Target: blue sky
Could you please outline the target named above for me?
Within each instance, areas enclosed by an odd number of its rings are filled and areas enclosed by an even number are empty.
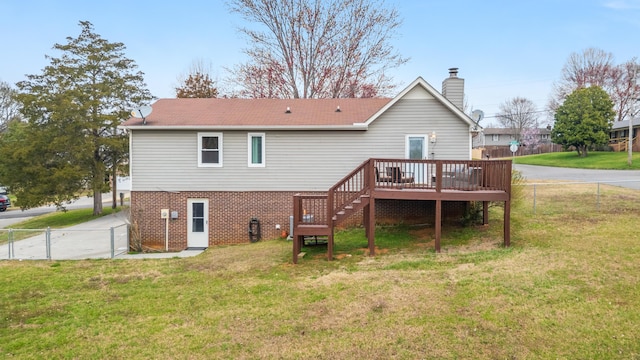
[[[517,96],[530,98],[542,111],[551,92],[553,82],[559,80],[562,68],[570,54],[593,46],[613,54],[618,64],[640,56],[640,0],[538,0],[534,1],[420,0],[386,0],[396,6],[403,21],[399,34],[392,42],[402,55],[410,58],[410,62],[390,73],[401,89],[420,75],[438,90],[450,67],[460,67],[459,76],[465,79],[467,102],[473,109],[483,109],[487,117],[483,125],[490,123],[500,103]],[[84,19],[92,22],[97,33],[111,42],[123,42],[127,47],[126,56],[134,60],[145,75],[146,82],[153,95],[160,98],[173,97],[178,75],[186,72],[194,60],[202,59],[212,65],[214,76],[224,77],[223,67],[230,67],[244,60],[242,49],[247,45],[235,28],[244,24],[238,16],[229,13],[223,0],[198,1],[64,0],[0,0],[0,50],[0,80],[12,83],[25,79],[25,74],[38,74],[48,63],[44,55],[59,55],[51,49],[54,43],[65,43],[67,36],[76,37],[80,30],[78,22]]]

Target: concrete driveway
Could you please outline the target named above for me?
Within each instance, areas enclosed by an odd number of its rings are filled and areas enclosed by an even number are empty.
[[[640,170],[598,170],[567,168],[551,167],[517,164],[513,164],[514,169],[520,171],[523,176],[529,181],[542,180],[556,180],[594,183],[598,182],[640,190]]]
[[[50,247],[47,247],[46,233],[39,232],[25,239],[13,242],[11,249],[8,244],[0,245],[0,259],[16,259],[20,260],[37,259],[68,260],[72,259],[111,258],[111,228],[114,228],[114,250],[116,254],[127,251],[127,225],[128,211],[122,211],[118,213],[109,215],[78,225],[62,229],[51,229],[50,236]],[[15,230],[16,233],[29,234],[33,232]]]
[[[127,231],[128,211],[124,210],[118,213],[109,215],[78,225],[62,229],[52,229],[50,234],[50,246],[47,247],[46,235],[42,233],[14,242],[11,247],[7,244],[0,245],[0,259],[23,260],[39,260],[43,259],[60,260],[109,259],[112,255],[111,229],[113,228],[114,241],[113,254],[118,259],[166,258],[196,256],[204,250],[187,250],[176,253],[162,253],[128,254]]]

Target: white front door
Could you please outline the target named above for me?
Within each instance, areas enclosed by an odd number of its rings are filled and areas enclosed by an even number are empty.
[[[405,149],[406,147],[405,156],[407,159],[420,160],[426,159],[427,153],[427,135],[407,135]],[[408,168],[404,171],[412,172],[416,182],[419,183],[425,183],[425,168],[424,164],[408,164]]]
[[[208,225],[209,214],[208,209],[208,199],[188,199],[188,210],[187,219],[188,223],[187,244],[187,248],[205,248],[209,246]]]

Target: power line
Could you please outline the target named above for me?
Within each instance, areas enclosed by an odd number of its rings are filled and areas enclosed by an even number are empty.
[[[518,115],[525,115],[539,113],[544,113],[551,112],[548,110],[537,110],[535,111],[534,111],[518,113]],[[483,118],[493,118],[504,117],[506,116],[494,115],[492,116],[486,116]]]

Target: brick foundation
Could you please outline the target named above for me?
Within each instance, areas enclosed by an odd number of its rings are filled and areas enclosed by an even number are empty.
[[[178,218],[169,220],[168,247],[170,251],[178,251],[187,248],[187,199],[208,199],[209,203],[208,223],[209,237],[209,246],[245,243],[249,242],[248,228],[250,220],[254,217],[260,221],[262,240],[274,239],[281,236],[283,229],[289,233],[289,217],[292,213],[294,192],[149,192],[131,191],[131,222],[138,230],[142,244],[146,248],[165,250],[165,220],[161,218],[161,209],[167,209],[178,214]],[[433,224],[435,216],[435,201],[379,200],[376,203],[376,222],[383,224],[403,222]],[[443,219],[458,219],[464,212],[467,202],[443,202]],[[362,213],[358,212],[342,223],[342,227],[360,225],[362,221]],[[280,224],[280,230],[276,230],[276,224]]]

